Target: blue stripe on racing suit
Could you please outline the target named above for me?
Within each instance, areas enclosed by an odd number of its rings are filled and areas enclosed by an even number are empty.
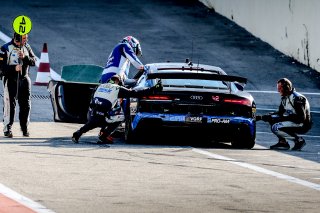
[[[143,65],[141,61],[138,58],[129,44],[125,43],[120,43],[115,46],[115,47],[109,56],[101,77],[100,81],[101,83],[105,83],[109,80],[112,75],[108,73],[118,74],[122,77],[127,78],[128,76],[129,69],[130,65],[130,62],[137,69],[143,69]]]

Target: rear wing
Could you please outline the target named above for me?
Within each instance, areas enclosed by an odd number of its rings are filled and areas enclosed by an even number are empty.
[[[154,79],[158,78],[163,79],[190,79],[209,80],[214,80],[230,82],[237,82],[245,84],[247,83],[247,79],[243,77],[227,75],[222,75],[207,73],[170,73],[161,72],[157,73],[151,73],[147,74],[147,79]]]

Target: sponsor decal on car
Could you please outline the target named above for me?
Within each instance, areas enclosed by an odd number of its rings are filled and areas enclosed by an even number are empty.
[[[203,117],[199,116],[186,116],[185,121],[188,123],[202,123]]]
[[[219,124],[229,124],[230,123],[230,119],[218,118],[212,118],[211,121],[212,123]]]

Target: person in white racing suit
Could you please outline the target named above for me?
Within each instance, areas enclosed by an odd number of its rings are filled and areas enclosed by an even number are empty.
[[[266,115],[257,115],[256,118],[257,121],[262,120],[266,122],[269,122],[271,126],[271,130],[279,139],[278,143],[271,146],[270,145],[270,149],[281,150],[286,150],[290,149],[290,146],[286,139],[287,138],[292,138],[295,144],[292,150],[300,151],[306,144],[305,140],[297,134],[303,134],[307,132],[311,129],[312,125],[310,110],[310,106],[308,101],[306,97],[299,93],[295,91],[292,85],[291,81],[286,78],[281,78],[277,83],[277,87],[278,91],[282,97],[278,112],[270,113]]]
[[[130,64],[140,71],[137,73],[143,73],[144,69],[144,64],[137,58],[142,56],[142,52],[141,47],[139,40],[132,36],[126,36],[121,42],[116,45],[110,54],[107,61],[103,71],[100,79],[100,83],[106,83],[113,75],[117,74],[123,79],[127,79],[129,74]]]
[[[119,114],[120,112],[120,108],[119,99],[121,98],[136,97],[154,93],[154,92],[162,90],[162,85],[160,81],[152,87],[140,90],[128,89],[122,86],[122,81],[120,75],[113,75],[108,82],[100,85],[96,90],[92,98],[90,105],[89,112],[88,111],[89,117],[87,123],[78,130],[73,133],[72,140],[73,142],[78,143],[81,135],[97,127],[101,127],[98,143],[103,144],[108,143],[112,143],[112,139],[110,139],[110,136],[121,123],[124,119],[124,116]]]

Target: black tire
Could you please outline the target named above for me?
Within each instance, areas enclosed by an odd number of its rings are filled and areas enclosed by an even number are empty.
[[[125,124],[125,142],[129,144],[134,143],[134,142],[136,139],[134,132],[133,134],[131,123],[132,123],[132,119],[131,115],[127,116],[126,115]]]
[[[131,144],[129,143],[134,143],[136,139],[136,135],[135,134],[132,130],[132,125],[133,116],[131,116],[130,103],[130,98],[128,98],[125,103],[126,103],[125,106],[125,138],[124,138],[126,143]]]
[[[246,128],[240,128],[238,135],[234,139],[231,143],[233,148],[242,149],[252,149],[254,147],[255,143],[255,135],[253,136],[251,135],[248,127],[244,127]]]

